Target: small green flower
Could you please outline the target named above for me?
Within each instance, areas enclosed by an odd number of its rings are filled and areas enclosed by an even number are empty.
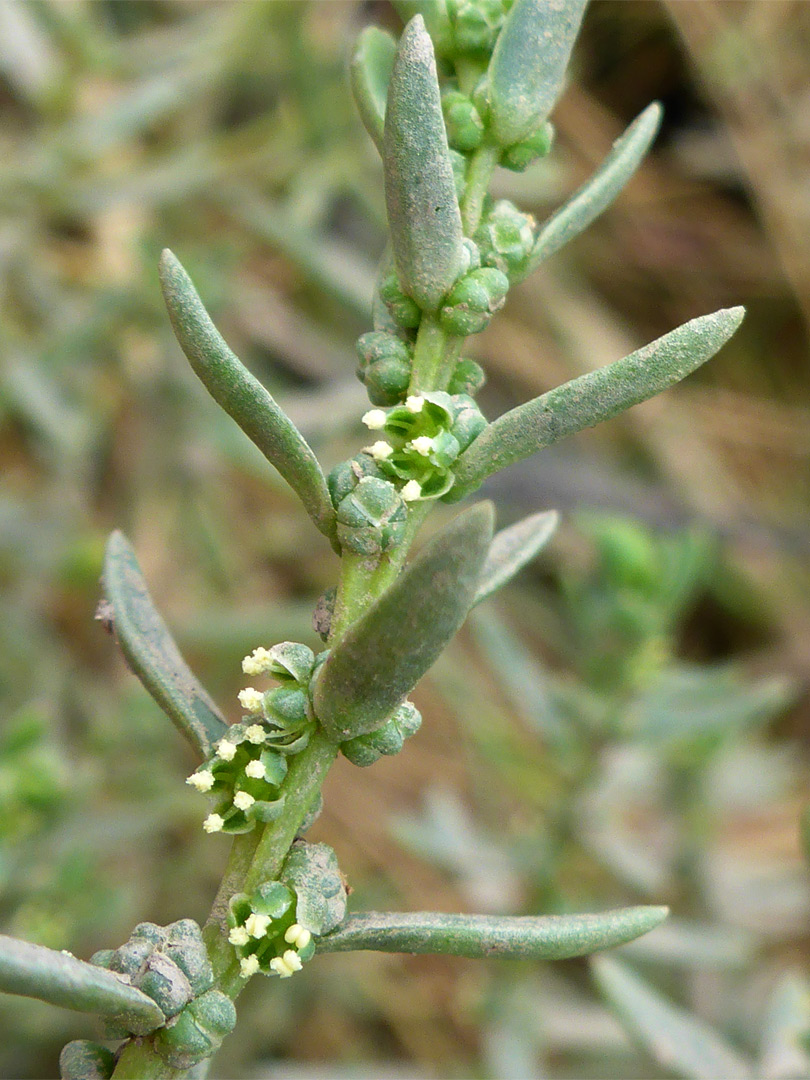
[[[554,128],[550,122],[546,121],[534,132],[522,140],[513,144],[505,149],[499,162],[502,166],[516,172],[521,172],[539,158],[544,157],[549,153],[554,140]]]
[[[484,264],[499,270],[507,276],[519,275],[526,271],[535,241],[535,220],[531,215],[522,213],[514,204],[507,200],[499,200],[489,210],[476,233],[476,237]]]
[[[484,125],[475,106],[470,98],[458,90],[453,89],[445,91],[442,97],[442,105],[449,146],[460,153],[468,153],[476,149],[482,142],[484,133]]]
[[[509,0],[447,0],[447,8],[453,35],[453,41],[456,53],[486,56],[491,51],[510,5]]]
[[[338,540],[344,548],[359,554],[378,556],[390,550],[402,541],[407,520],[407,511],[402,499],[393,483],[367,475],[360,480],[354,490],[341,501],[337,509],[337,530]]]
[[[397,754],[402,748],[405,739],[416,733],[421,725],[421,714],[411,703],[405,701],[380,728],[370,733],[358,736],[341,744],[341,751],[346,758],[357,766],[366,767],[376,762],[381,756]]]
[[[509,286],[508,278],[500,270],[490,267],[482,267],[471,272],[458,281],[447,296],[440,313],[440,321],[444,330],[452,335],[463,336],[479,332],[487,326],[493,314],[503,306]]]
[[[451,395],[462,394],[473,396],[482,388],[486,381],[486,375],[480,364],[469,358],[462,358],[457,362],[447,390]]]
[[[380,296],[385,303],[395,323],[405,329],[414,329],[418,327],[421,321],[422,313],[417,303],[402,291],[396,273],[392,270],[384,279],[380,286]]]
[[[370,400],[376,405],[394,405],[405,397],[411,376],[412,349],[395,334],[381,331],[374,331],[363,335],[358,339],[357,348],[359,363],[357,374],[368,390]]]

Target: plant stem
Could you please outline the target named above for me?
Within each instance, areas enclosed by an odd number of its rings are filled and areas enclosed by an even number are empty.
[[[246,875],[254,858],[261,836],[260,829],[255,829],[251,832],[234,838],[228,862],[209,916],[203,931],[204,940],[213,966],[215,978],[219,979],[235,962],[233,950],[226,939],[227,931],[226,917],[231,896],[240,891]]]
[[[411,378],[409,389],[410,395],[437,389],[437,376],[443,364],[447,336],[433,316],[425,314],[421,320],[414,349]]]
[[[113,1080],[174,1080],[188,1076],[188,1070],[177,1070],[168,1065],[156,1052],[149,1041],[141,1039],[131,1039],[124,1048],[113,1072]]]
[[[498,162],[501,152],[499,147],[485,140],[472,156],[467,172],[465,189],[460,205],[463,229],[466,236],[472,236],[477,228],[481,218],[484,199],[487,194],[492,174]]]

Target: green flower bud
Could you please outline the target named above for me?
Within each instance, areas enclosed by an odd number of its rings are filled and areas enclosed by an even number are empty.
[[[456,53],[488,54],[492,49],[509,5],[505,0],[449,0],[447,5],[453,31],[453,35]]]
[[[371,476],[382,479],[383,477],[378,465],[370,455],[362,453],[355,458],[340,463],[332,469],[327,479],[327,484],[333,504],[336,509],[346,496],[353,492],[362,478],[367,476]]]
[[[407,507],[392,483],[372,477],[365,477],[359,481],[355,490],[341,501],[337,509],[337,536],[342,546],[358,554],[377,555],[389,550],[402,541],[407,517]]]
[[[554,136],[554,129],[552,124],[547,121],[534,132],[522,140],[508,147],[503,153],[500,160],[502,166],[516,172],[522,172],[538,158],[546,156],[551,148]]]
[[[367,389],[369,399],[373,405],[388,406],[396,404],[403,400],[407,393],[411,378],[411,367],[409,363],[403,363],[399,360],[392,358],[375,363],[366,368],[361,377]]]
[[[85,1040],[76,1040],[67,1044],[60,1053],[59,1062],[60,1076],[61,1080],[109,1080],[115,1068],[115,1058],[113,1052],[100,1044]]]
[[[393,755],[401,750],[405,739],[416,733],[421,725],[421,713],[409,702],[404,702],[381,727],[373,732],[358,736],[341,744],[341,751],[348,760],[359,767],[366,767],[376,762],[383,755]]]
[[[412,358],[412,349],[403,341],[392,333],[373,331],[364,334],[357,340],[356,348],[361,370],[382,360],[395,359],[409,366]]]
[[[514,204],[507,200],[499,200],[485,217],[476,233],[476,239],[480,247],[483,261],[488,266],[496,268],[508,276],[522,274],[526,269],[535,241],[535,222],[532,216],[521,212]]]
[[[462,242],[462,251],[464,262],[464,269],[461,276],[481,267],[481,253],[477,243],[472,239],[465,237]]]
[[[448,387],[448,392],[453,395],[460,394],[473,395],[481,389],[486,381],[486,375],[480,364],[469,358],[461,358],[456,365]]]
[[[187,1005],[185,1009],[156,1033],[154,1039],[155,1051],[172,1067],[178,1069],[188,1069],[213,1054],[221,1044],[222,1040],[235,1027],[236,1015],[234,1005],[226,995],[217,990],[210,990]]]
[[[442,105],[449,146],[454,150],[465,153],[475,150],[483,141],[484,125],[472,101],[468,96],[457,90],[447,90],[442,97]]]
[[[200,926],[193,919],[181,919],[166,927],[167,940],[162,950],[185,975],[188,980],[195,997],[207,990],[213,985],[214,977],[208,953],[203,940]]]
[[[391,271],[383,280],[380,286],[380,295],[387,306],[392,317],[398,326],[408,329],[414,329],[418,327],[421,321],[421,310],[415,301],[404,293],[401,288],[395,272]]]
[[[454,412],[454,418],[451,431],[459,446],[459,452],[466,450],[469,446],[482,432],[487,426],[487,421],[473,399],[464,393],[455,396],[453,404]]]
[[[484,267],[473,271],[458,281],[448,295],[440,314],[440,321],[444,330],[453,335],[464,336],[482,331],[489,322],[492,315],[503,306],[509,285],[508,278],[499,270],[489,267]]]
[[[284,729],[291,729],[299,727],[307,722],[307,697],[305,692],[298,687],[282,686],[267,693],[264,698],[265,714],[269,721]]]
[[[145,972],[134,981],[140,990],[152,998],[167,1017],[175,1016],[194,996],[187,977],[173,961],[160,952],[155,952],[147,960]]]

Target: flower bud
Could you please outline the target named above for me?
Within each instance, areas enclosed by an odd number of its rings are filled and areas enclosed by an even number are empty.
[[[464,393],[454,396],[453,409],[454,417],[451,432],[460,447],[459,452],[463,452],[482,432],[487,426],[487,421],[473,399]]]
[[[500,160],[502,166],[516,172],[522,172],[537,159],[547,155],[551,148],[554,136],[554,129],[552,124],[546,121],[534,132],[522,140],[509,146],[503,153]]]
[[[293,729],[307,722],[307,697],[305,692],[297,687],[283,686],[269,692],[265,697],[265,713],[269,721],[284,729]]]
[[[452,395],[463,394],[472,396],[480,390],[486,381],[486,375],[480,364],[469,358],[462,358],[457,363],[448,386],[448,392]]]
[[[507,200],[497,201],[484,219],[476,233],[476,239],[480,247],[483,261],[487,266],[494,267],[507,275],[520,275],[525,271],[535,242],[535,222],[532,216],[521,212],[514,204]]]
[[[358,736],[341,744],[341,751],[348,760],[359,767],[366,767],[376,762],[383,755],[393,755],[401,750],[405,739],[414,734],[421,726],[421,713],[409,702],[404,702],[381,727],[373,732]]]
[[[346,496],[353,492],[362,478],[366,476],[372,476],[380,479],[384,478],[378,466],[373,457],[365,453],[360,453],[355,458],[340,463],[331,470],[327,479],[327,484],[333,504],[337,508]]]
[[[210,990],[190,1003],[163,1028],[158,1030],[154,1038],[155,1049],[162,1059],[175,1069],[188,1069],[216,1051],[224,1038],[235,1027],[236,1015],[234,1005],[226,995],[217,990]]]
[[[463,336],[482,331],[487,325],[492,315],[503,306],[509,285],[508,278],[499,270],[489,267],[483,267],[468,274],[457,282],[446,298],[445,305],[441,308],[440,321],[443,329],[452,335]]]
[[[115,1058],[113,1052],[100,1044],[85,1040],[74,1040],[66,1045],[60,1053],[59,1066],[61,1080],[109,1080],[115,1068]]]
[[[416,302],[402,291],[396,274],[393,270],[383,280],[380,286],[380,295],[397,325],[406,329],[414,329],[418,327],[421,321],[421,310]]]
[[[453,38],[456,52],[484,55],[491,51],[503,22],[508,5],[504,0],[448,0],[448,10],[453,31]]]
[[[365,477],[359,481],[355,490],[341,501],[337,509],[337,536],[342,546],[358,554],[377,555],[389,550],[402,541],[407,517],[407,511],[401,497],[392,483],[372,477]]]
[[[483,141],[484,125],[472,101],[468,96],[457,90],[448,90],[442,97],[442,105],[449,146],[454,150],[465,153],[475,150]]]
[[[374,331],[361,336],[357,343],[357,351],[359,359],[358,376],[368,389],[370,400],[377,405],[394,405],[403,398],[410,382],[412,350],[407,344],[393,333]]]

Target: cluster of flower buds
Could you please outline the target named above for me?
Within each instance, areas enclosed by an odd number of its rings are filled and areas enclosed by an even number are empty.
[[[267,881],[250,894],[240,893],[231,898],[228,912],[229,941],[235,948],[239,960],[242,977],[247,978],[258,972],[285,978],[300,970],[303,964],[314,954],[315,948],[311,931],[296,921],[296,896],[292,889],[281,881]]]
[[[249,687],[240,692],[239,700],[248,715],[240,723],[232,725],[216,745],[214,754],[186,782],[216,800],[215,808],[202,824],[206,832],[244,833],[254,828],[256,823],[274,820],[284,807],[279,788],[287,772],[287,757],[304,749],[315,726],[309,695],[310,680],[315,664],[315,655],[306,645],[286,641],[269,649],[258,648],[243,660],[243,671],[249,675],[269,675],[282,684],[268,692]]]
[[[486,420],[470,395],[435,392],[409,396],[404,404],[386,411],[379,409],[369,410],[362,419],[370,430],[386,435],[388,439],[380,439],[365,449],[364,454],[375,462],[381,473],[400,485],[399,494],[405,502],[439,498],[449,491],[454,481],[452,466],[458,457],[486,427]]]
[[[129,983],[153,999],[167,1020],[154,1034],[155,1051],[173,1068],[187,1069],[212,1054],[236,1024],[235,1008],[227,996],[213,988],[214,976],[200,928],[194,920],[184,919],[163,927],[148,922],[137,925],[129,940],[117,949],[98,952],[91,959],[92,963],[126,977]],[[111,1039],[148,1034],[128,1017],[123,1016],[108,1022],[106,1036]],[[72,1057],[79,1063],[88,1056],[78,1044]]]
[[[484,265],[495,268],[510,278],[521,275],[526,271],[535,241],[535,220],[531,215],[523,213],[509,200],[499,200],[488,208],[475,235]]]
[[[477,149],[484,137],[484,124],[471,98],[457,89],[451,88],[442,92],[442,107],[449,146],[458,153],[465,154]]]
[[[440,324],[447,333],[457,336],[465,336],[479,332],[486,328],[494,313],[503,307],[509,287],[509,280],[503,272],[493,267],[483,266],[471,270],[459,279],[446,296],[440,311]]]
[[[373,404],[389,406],[404,400],[411,379],[412,347],[395,334],[383,331],[373,331],[360,336],[356,346],[359,359],[357,375],[367,388],[369,399]]]
[[[418,304],[402,290],[396,272],[392,270],[380,281],[379,293],[395,325],[403,330],[414,330],[419,327],[422,316],[422,311]]]
[[[412,703],[407,701],[400,705],[382,726],[376,730],[356,737],[341,744],[341,751],[348,760],[357,766],[364,767],[372,765],[382,756],[394,755],[402,749],[405,739],[416,733],[421,725],[421,715]]]
[[[554,138],[554,127],[549,121],[545,121],[542,125],[529,135],[504,149],[500,159],[500,164],[504,167],[516,172],[522,172],[539,158],[547,155],[551,149]]]
[[[462,56],[484,59],[491,51],[506,14],[512,5],[512,0],[445,0],[446,17],[436,21],[433,30],[437,53],[452,59]]]

